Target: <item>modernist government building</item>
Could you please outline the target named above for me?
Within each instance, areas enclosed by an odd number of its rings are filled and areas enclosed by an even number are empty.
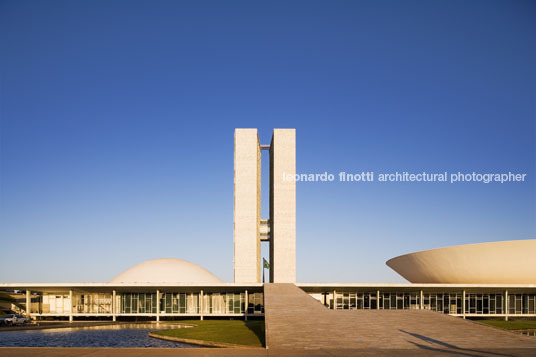
[[[248,318],[264,316],[261,250],[261,242],[269,243],[269,283],[294,283],[329,309],[425,309],[460,317],[536,317],[536,239],[473,244],[428,250],[400,256],[387,261],[388,265],[411,283],[396,284],[322,283],[296,283],[296,182],[283,180],[283,173],[295,175],[295,129],[275,129],[270,145],[260,145],[256,129],[236,129],[234,151],[234,283],[226,283],[204,268],[185,260],[168,258],[145,261],[121,273],[107,283],[1,283],[0,290],[25,293],[26,314],[38,319],[49,318],[70,320],[102,318],[110,320],[140,318],[157,320],[184,317],[223,317]],[[269,218],[261,218],[261,153],[264,149],[269,151],[270,169]]]

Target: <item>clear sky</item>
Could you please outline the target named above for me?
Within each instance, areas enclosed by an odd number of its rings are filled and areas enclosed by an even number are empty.
[[[0,1],[1,133],[1,237],[0,282],[100,282],[143,260],[161,257],[183,258],[204,266],[225,281],[233,281],[233,132],[236,127],[259,128],[262,143],[269,143],[272,128],[297,128],[297,171],[301,173],[344,172],[512,172],[528,174],[524,183],[297,183],[297,277],[299,282],[400,282],[405,281],[384,264],[389,258],[414,251],[458,244],[536,238],[536,126],[536,1],[56,1]]]

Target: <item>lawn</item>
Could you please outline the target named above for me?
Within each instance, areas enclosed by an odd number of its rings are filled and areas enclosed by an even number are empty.
[[[177,321],[177,322],[197,325],[196,327],[156,331],[155,333],[161,335],[189,339],[235,344],[259,347],[265,346],[264,321],[221,320],[189,320],[187,321]]]
[[[478,322],[483,323],[488,325],[505,329],[510,330],[535,329],[536,329],[536,320],[514,320],[510,321],[498,320],[478,320]]]

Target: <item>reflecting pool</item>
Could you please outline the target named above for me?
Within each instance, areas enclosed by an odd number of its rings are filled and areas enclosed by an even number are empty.
[[[139,324],[123,324],[66,328],[57,328],[37,330],[8,331],[0,332],[0,347],[149,347],[182,348],[194,348],[198,346],[157,339],[148,336],[148,332],[163,329],[186,327],[182,325],[161,323]]]

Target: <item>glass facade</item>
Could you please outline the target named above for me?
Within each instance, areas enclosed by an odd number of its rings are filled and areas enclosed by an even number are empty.
[[[380,309],[419,309],[420,305],[420,293],[380,293]]]
[[[264,314],[264,307],[263,292],[248,292],[244,291],[230,292],[160,292],[157,297],[156,291],[152,293],[145,293],[117,292],[114,303],[113,293],[85,293],[73,292],[71,301],[70,294],[60,293],[42,293],[37,299],[33,313],[48,315],[65,315],[69,314],[92,315],[156,315],[159,306],[159,315],[207,315]]]
[[[259,292],[255,293],[250,293],[248,296],[248,314],[263,314],[264,312],[264,296],[263,292]]]
[[[509,300],[509,314],[536,314],[536,294],[512,294],[508,296]]]
[[[118,311],[122,314],[156,314],[157,308],[156,297],[156,293],[124,293],[120,295],[120,303]]]
[[[116,292],[114,302],[113,293],[88,292],[72,291],[72,295],[68,292],[40,293],[36,299],[31,313],[46,315],[124,315],[166,316],[177,315],[264,315],[264,294],[258,287],[256,292],[240,290],[221,292],[213,291],[207,292],[197,291],[191,292],[177,291],[153,292]],[[503,291],[481,292],[474,288],[468,291],[441,291],[438,287],[436,291],[405,290],[399,291],[387,290],[352,290],[346,287],[344,291],[308,291],[303,289],[330,309],[351,310],[367,309],[374,310],[406,310],[423,309],[458,316],[504,315],[514,316],[536,316],[536,291],[528,288],[526,292],[515,291],[507,293]]]
[[[112,312],[112,294],[101,294],[95,293],[93,294],[87,294],[73,295],[75,303],[74,306],[74,313],[100,314],[108,314]]]
[[[501,294],[466,294],[465,305],[465,314],[504,314],[504,296]],[[461,315],[461,311],[457,313]]]
[[[246,292],[206,293],[164,292],[160,294],[159,301],[160,315],[201,314],[205,315],[216,314],[246,314]],[[120,293],[119,314],[156,314],[157,308],[156,293]],[[253,292],[248,294],[248,299],[249,303],[247,309],[247,314],[260,314],[264,313],[263,299],[263,292]]]
[[[504,293],[466,293],[463,304],[463,292],[422,292],[418,291],[402,292],[367,291],[359,292],[341,292],[334,291],[319,293],[310,293],[310,295],[331,309],[351,310],[356,309],[381,309],[398,310],[423,309],[453,315],[532,315],[536,314],[536,294],[524,294],[512,293],[508,294],[508,311],[506,310]]]

